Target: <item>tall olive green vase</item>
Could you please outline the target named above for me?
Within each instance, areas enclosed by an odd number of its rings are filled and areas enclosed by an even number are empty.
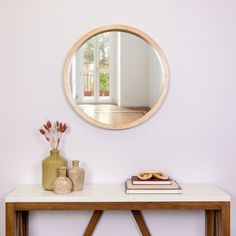
[[[50,156],[43,160],[42,165],[42,184],[44,189],[47,190],[53,190],[53,183],[55,179],[59,176],[59,168],[63,166],[67,167],[67,162],[64,158],[60,156],[59,151],[55,149],[52,149],[50,152]]]

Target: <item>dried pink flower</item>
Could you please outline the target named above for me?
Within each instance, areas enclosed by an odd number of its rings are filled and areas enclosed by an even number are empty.
[[[46,124],[49,129],[53,126],[52,125],[50,121],[48,121],[47,124]]]
[[[62,137],[62,134],[66,131],[68,127],[66,123],[63,124],[62,122],[56,121],[54,126],[51,125],[53,124],[49,121],[48,120],[46,124],[43,124],[44,129],[39,129],[39,131],[46,139],[51,144],[51,148],[54,149],[58,150],[59,145]]]
[[[41,129],[39,129],[40,133],[43,135],[47,134],[46,133],[45,130]]]

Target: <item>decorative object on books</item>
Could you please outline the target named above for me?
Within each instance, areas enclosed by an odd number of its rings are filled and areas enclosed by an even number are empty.
[[[148,180],[141,180],[136,176],[132,176],[131,178],[132,184],[138,185],[142,185],[157,184],[167,185],[172,183],[172,180],[170,179],[165,180],[161,180],[154,178],[152,178]]]
[[[77,160],[73,160],[72,163],[72,167],[69,169],[68,174],[68,175],[71,180],[73,184],[73,191],[81,191],[83,189],[84,179],[85,172],[83,168],[79,167],[79,161]]]
[[[169,178],[169,176],[162,172],[157,170],[147,170],[145,171],[141,171],[143,172],[139,173],[137,177],[141,180],[148,180],[152,178],[155,178],[161,180],[168,180]]]
[[[126,193],[147,194],[167,194],[182,193],[182,189],[176,181],[172,180],[170,184],[155,184],[137,185],[133,184],[131,179],[128,179],[125,184],[125,191]]]
[[[53,127],[52,123],[49,121],[45,124],[43,124],[43,128],[39,130],[40,132],[46,139],[50,144],[51,148],[49,156],[43,160],[42,165],[42,184],[44,189],[47,190],[53,190],[53,184],[54,180],[58,177],[58,169],[62,166],[67,166],[67,161],[61,156],[60,156],[58,148],[63,134],[67,129],[67,125],[57,121]]]
[[[55,192],[55,193],[59,194],[63,194],[70,193],[72,190],[72,184],[71,180],[67,177],[66,176],[66,172],[67,168],[64,166],[63,166],[59,168],[59,177],[55,179],[55,180],[53,184],[53,188]]]
[[[143,172],[139,173],[137,177],[139,178],[137,179],[144,180],[148,180],[152,178],[154,176],[150,173]]]

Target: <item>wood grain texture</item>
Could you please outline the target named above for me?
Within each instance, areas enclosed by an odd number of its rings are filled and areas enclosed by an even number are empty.
[[[214,211],[210,210],[206,210],[205,213],[205,235],[208,236],[212,236],[213,234],[214,218]]]
[[[84,236],[90,236],[92,235],[97,224],[99,220],[103,213],[103,211],[101,210],[95,210],[91,218],[87,227],[85,231]]]
[[[5,207],[6,209],[6,236],[15,236],[15,218],[14,203],[6,203]]]
[[[215,217],[214,221],[215,219],[214,226],[214,232],[216,236],[217,236],[218,233],[218,235],[222,234],[222,220],[221,222],[222,218],[221,219],[222,215],[222,212],[219,210],[217,210],[215,211],[214,212]]]
[[[206,236],[230,236],[230,202],[205,202],[199,201],[201,202],[24,202],[6,203],[6,236],[15,236],[15,226],[17,226],[17,236],[28,236],[28,211],[37,210],[93,210],[94,212],[92,217],[88,225],[84,235],[92,235],[93,232],[104,210],[126,210],[131,211],[143,235],[151,235],[147,227],[140,211],[145,210],[205,210],[206,222]],[[16,217],[14,216],[17,211]]]
[[[15,202],[14,205],[16,210],[189,210],[187,209],[195,210],[193,209],[200,210],[221,210],[223,202]]]
[[[219,210],[206,210],[205,213],[205,218],[206,222],[205,224],[206,236],[230,236],[230,203],[226,202],[221,204],[221,209]]]
[[[19,236],[28,236],[29,234],[28,221],[29,223],[29,215],[28,211],[16,211],[16,235]]]
[[[137,210],[133,210],[131,211],[133,215],[140,230],[143,236],[151,236],[151,235],[147,226],[144,219],[141,211]]]
[[[222,229],[222,236],[230,236],[230,202],[226,202],[222,203],[223,206],[221,212],[221,219],[220,221],[222,225],[221,227]]]

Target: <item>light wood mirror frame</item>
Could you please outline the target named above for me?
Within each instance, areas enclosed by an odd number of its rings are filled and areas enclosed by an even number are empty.
[[[159,45],[149,36],[145,33],[135,28],[129,26],[123,25],[110,25],[106,26],[103,26],[95,29],[87,33],[82,38],[78,40],[70,50],[67,56],[66,61],[64,67],[64,87],[67,98],[69,102],[77,113],[85,120],[90,123],[96,126],[107,129],[116,130],[126,129],[134,127],[139,125],[146,121],[156,113],[160,108],[163,103],[168,91],[169,81],[169,73],[167,59]],[[132,34],[142,39],[150,45],[153,49],[156,54],[157,54],[162,66],[163,78],[163,87],[159,98],[155,105],[142,117],[132,122],[116,125],[106,124],[98,121],[94,119],[89,116],[79,108],[77,104],[72,95],[70,87],[70,70],[71,64],[73,57],[80,47],[87,41],[93,37],[102,33],[109,32],[112,31],[116,31],[128,33]]]

